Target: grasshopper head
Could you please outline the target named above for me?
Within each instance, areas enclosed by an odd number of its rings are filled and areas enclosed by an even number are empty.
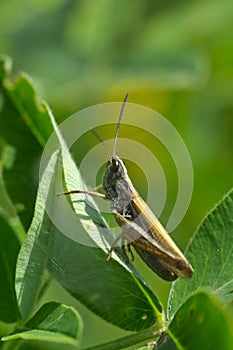
[[[106,165],[105,171],[103,175],[103,189],[106,193],[109,198],[113,198],[116,197],[116,193],[115,189],[117,180],[123,179],[127,173],[127,172],[126,168],[122,159],[121,159],[117,156],[111,156]]]
[[[106,168],[108,168],[108,169],[112,175],[112,176],[117,178],[121,178],[123,174],[124,174],[126,170],[123,160],[122,160],[117,156],[113,156],[108,160]]]

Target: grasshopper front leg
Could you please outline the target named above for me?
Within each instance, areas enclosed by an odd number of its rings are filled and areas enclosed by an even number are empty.
[[[117,242],[121,239],[123,243],[125,234],[123,231],[120,235],[118,235],[111,245],[109,251],[108,250],[108,255],[106,259],[105,258],[106,263],[107,261],[108,263],[111,258],[111,255],[114,249]],[[123,251],[124,255],[126,255],[125,248]],[[123,245],[124,247],[124,242]]]
[[[76,194],[85,194],[90,195],[90,196],[104,199],[108,199],[105,194],[100,193],[95,191],[91,191],[77,190],[73,190],[69,191],[60,193],[57,194],[57,196],[65,195]]]

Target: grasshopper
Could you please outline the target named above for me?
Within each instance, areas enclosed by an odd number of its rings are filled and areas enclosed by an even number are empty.
[[[102,187],[104,193],[89,191],[83,191],[75,190],[62,193],[66,195],[77,193],[83,193],[110,201],[111,211],[122,230],[121,234],[115,239],[110,248],[106,260],[108,262],[116,244],[120,239],[122,242],[122,249],[123,253],[127,258],[127,251],[130,253],[133,261],[133,254],[131,248],[131,244],[140,256],[153,271],[166,281],[173,281],[179,277],[189,279],[192,277],[194,270],[183,254],[146,203],[140,196],[134,187],[128,175],[126,167],[122,159],[116,155],[116,148],[119,131],[124,110],[128,97],[127,93],[123,102],[117,124],[112,156],[109,156],[103,176]],[[98,139],[103,142],[100,136],[97,134]]]

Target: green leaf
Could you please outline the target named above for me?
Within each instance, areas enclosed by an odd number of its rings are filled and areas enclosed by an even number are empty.
[[[163,314],[162,307],[158,299],[132,266],[125,264],[118,254],[113,254],[114,258],[107,265],[105,262],[107,250],[110,246],[111,232],[107,230],[106,224],[92,198],[87,198],[81,195],[79,201],[76,196],[72,196],[70,206],[64,196],[58,197],[51,206],[57,220],[66,224],[66,231],[64,235],[54,229],[50,244],[49,261],[48,268],[55,278],[76,298],[97,314],[106,320],[126,330],[138,331],[150,327],[158,321],[156,326],[160,328],[163,324]],[[51,114],[51,118],[59,141],[57,147],[61,147],[65,186],[67,190],[77,188],[86,188],[74,163],[62,137]],[[71,227],[75,233],[76,237],[68,238]],[[83,240],[84,244],[77,243],[78,238]],[[59,175],[57,171],[58,179],[54,182],[59,182]],[[102,233],[105,226],[107,232]],[[104,242],[100,249],[100,242]],[[60,189],[62,184],[60,178]]]
[[[31,320],[27,322],[26,327],[33,329],[38,329],[48,331],[56,332],[65,334],[75,339],[78,338],[80,339],[82,334],[82,323],[81,319],[79,315],[74,308],[61,304],[54,302],[49,302],[51,303],[44,304],[38,312],[33,316]]]
[[[231,350],[233,342],[233,321],[223,308],[217,299],[203,291],[200,291],[189,298],[177,312],[169,327],[169,333],[177,344],[179,349],[190,350],[203,349],[207,350],[218,349]]]
[[[231,302],[233,299],[233,215],[233,191],[232,189],[215,208],[204,219],[198,228],[187,250],[186,256],[191,263],[195,270],[193,277],[189,282],[180,279],[174,282],[170,293],[169,304],[169,315],[171,318],[183,302],[195,291],[201,287],[207,287],[225,303]]]
[[[12,63],[10,57],[0,57],[0,69],[2,77],[2,86],[11,103],[15,108],[20,116],[22,117],[33,133],[43,147],[54,130],[48,116],[48,112],[49,113],[47,104],[43,101],[40,100],[35,90],[32,82],[30,77],[24,74],[19,75],[14,80],[12,77]]]
[[[21,88],[19,94],[19,82],[15,82],[10,78],[11,62],[8,58],[4,58],[0,57],[0,69],[2,80],[0,80],[0,92],[3,103],[3,105],[0,111],[0,143],[4,146],[8,145],[14,148],[15,152],[15,160],[12,167],[4,170],[4,178],[7,191],[25,227],[28,228],[33,214],[34,203],[38,181],[38,162],[41,152],[41,147],[28,128],[21,116],[22,111],[19,107],[23,101],[28,99],[27,104],[33,104],[33,101],[29,102],[31,97],[26,89]],[[25,85],[28,79],[24,78]],[[41,124],[43,124],[44,120],[41,120]]]
[[[50,187],[53,181],[56,170],[57,158],[57,154],[54,154],[51,158],[49,163],[44,173],[40,183],[35,208],[35,213],[30,227],[28,233],[27,238],[23,244],[18,257],[16,272],[16,291],[19,308],[23,319],[26,319],[32,310],[32,308],[38,296],[41,286],[44,281],[44,275],[47,263],[48,255],[48,247],[50,236],[51,226],[50,221],[46,212],[46,200],[49,195]]]
[[[17,214],[15,207],[12,202],[8,194],[5,184],[3,176],[4,169],[9,169],[13,166],[15,157],[15,150],[12,146],[3,144],[5,145],[0,145],[0,211],[9,224],[15,232],[16,235],[20,242],[21,242],[25,239],[26,233]]]
[[[49,349],[64,349],[64,346],[68,347],[72,345],[71,349],[73,349],[73,347],[77,348],[77,342],[71,338],[66,336],[66,335],[51,332],[47,331],[35,330],[30,330],[32,331],[27,331],[21,332],[2,338],[3,341],[23,340],[27,350],[30,346],[32,341],[32,346],[35,346],[36,349],[40,348],[40,346],[44,349],[48,350]],[[26,345],[25,343],[26,340]]]
[[[71,307],[66,306],[55,302],[51,302],[42,306],[41,308],[25,326],[26,330],[22,330],[10,335],[3,338],[4,341],[10,341],[20,339],[29,344],[36,341],[37,345],[44,342],[48,343],[52,343],[49,348],[56,349],[58,345],[65,347],[70,345],[77,346],[81,339],[83,326],[82,321],[78,313]],[[47,349],[47,347],[44,343],[45,348]]]
[[[13,158],[14,158],[15,149],[11,146],[4,144],[5,145],[0,145],[1,146],[0,151],[0,206],[1,210],[4,214],[6,217],[11,218],[16,216],[16,210],[8,195],[4,182],[3,176],[3,172],[4,168],[11,168],[11,167],[14,162]],[[8,163],[9,165],[6,164]]]
[[[108,264],[105,261],[106,255],[101,249],[85,246],[77,243],[69,239],[61,234],[55,233],[51,241],[51,246],[49,266],[50,271],[63,287],[77,299],[87,306],[91,310],[106,320],[126,330],[137,331],[149,327],[159,321],[155,327],[161,327],[161,310],[156,298],[150,289],[131,273],[125,269],[120,264],[113,260]]]
[[[18,253],[20,246],[19,242],[16,237],[14,232],[11,227],[0,214],[0,274],[1,278],[0,285],[0,317],[1,321],[8,322],[15,322],[19,317],[19,312],[18,310],[15,292],[14,285],[15,267]]]

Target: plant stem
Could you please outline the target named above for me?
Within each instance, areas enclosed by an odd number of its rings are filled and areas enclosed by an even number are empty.
[[[83,349],[84,350],[118,350],[127,348],[134,345],[140,345],[141,343],[153,340],[157,340],[164,331],[166,329],[162,328],[158,330],[155,330],[155,326],[147,329],[122,338],[118,339],[105,343],[96,346]]]

